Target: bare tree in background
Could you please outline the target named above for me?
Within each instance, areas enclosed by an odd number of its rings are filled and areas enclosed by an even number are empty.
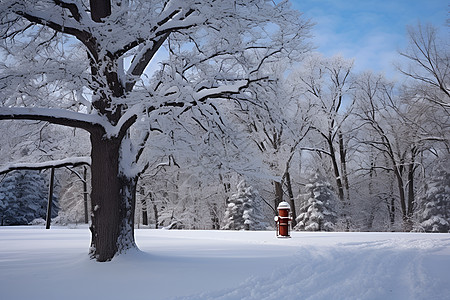
[[[440,105],[448,112],[450,108],[450,45],[445,37],[439,34],[436,28],[429,24],[424,26],[419,23],[417,27],[408,27],[409,46],[405,51],[399,52],[402,56],[408,59],[409,63],[408,67],[399,69],[403,74],[415,80],[418,84],[416,88],[416,92],[420,92],[427,100]]]

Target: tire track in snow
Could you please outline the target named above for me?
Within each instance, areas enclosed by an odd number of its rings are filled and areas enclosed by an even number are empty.
[[[244,299],[248,300],[297,299],[308,299],[312,300],[333,299],[407,299],[415,300],[426,299],[446,299],[450,293],[450,270],[445,274],[434,274],[433,265],[444,263],[449,265],[448,256],[440,255],[439,251],[450,244],[449,240],[389,240],[340,244],[333,247],[302,247],[292,260],[292,264],[275,269],[271,274],[250,278],[238,287],[189,297],[177,298],[186,300],[191,299],[206,299],[225,300]]]

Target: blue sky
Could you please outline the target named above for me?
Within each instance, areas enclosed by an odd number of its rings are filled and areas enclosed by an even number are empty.
[[[416,25],[419,21],[423,24],[431,23],[440,28],[441,32],[450,39],[450,27],[446,26],[446,21],[450,16],[450,0],[291,0],[294,7],[304,13],[304,17],[311,19],[316,24],[312,32],[314,36],[313,42],[317,46],[317,50],[327,56],[339,54],[347,58],[355,58],[355,71],[370,70],[384,72],[389,77],[394,76],[395,68],[393,64],[398,57],[398,51],[404,49],[407,44],[406,25]]]

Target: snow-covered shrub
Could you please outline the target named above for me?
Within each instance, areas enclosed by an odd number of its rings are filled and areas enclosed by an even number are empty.
[[[257,191],[252,186],[248,186],[245,180],[242,180],[237,186],[237,193],[233,194],[228,201],[227,209],[226,210],[222,229],[233,230],[265,230],[268,224],[264,221],[264,217],[262,209],[262,201]]]
[[[299,196],[299,201],[301,205],[300,211],[296,219],[297,224],[293,230],[318,231],[333,231],[335,228],[337,220],[337,198],[333,191],[332,191],[330,183],[326,181],[326,179],[317,173],[313,173],[309,179],[309,182],[306,186],[306,193]]]
[[[46,224],[46,220],[42,218],[37,218],[33,220],[27,225],[40,226],[45,226]]]

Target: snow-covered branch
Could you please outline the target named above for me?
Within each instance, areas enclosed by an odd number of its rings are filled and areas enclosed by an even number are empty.
[[[91,165],[91,157],[72,157],[68,158],[59,160],[50,161],[39,163],[13,163],[0,167],[0,174],[8,173],[8,172],[16,170],[41,170],[51,168],[57,168],[70,166],[74,167],[84,165]]]
[[[91,55],[95,57],[97,56],[96,46],[90,33],[83,28],[77,20],[77,18],[81,18],[80,10],[75,9],[75,3],[65,5],[70,7],[70,11],[74,11],[75,15],[75,20],[65,17],[61,14],[46,10],[42,11],[35,10],[29,11],[26,9],[19,9],[15,11],[16,14],[25,18],[30,22],[46,26],[56,31],[74,36],[84,44],[88,49]],[[64,7],[62,1],[54,1],[57,3],[61,3],[61,7]],[[87,17],[82,20],[89,23]],[[78,14],[75,12],[78,11]]]
[[[76,2],[70,1],[53,0],[55,4],[61,7],[69,10],[73,18],[78,22],[80,22],[82,18],[82,14],[83,10],[81,10],[78,6]]]
[[[0,120],[30,120],[45,121],[54,124],[84,129],[88,131],[92,130],[93,127],[99,125],[105,127],[106,121],[101,116],[93,114],[85,114],[61,109],[43,108],[35,108],[37,107],[29,108],[24,107],[6,108],[2,107],[0,110]]]
[[[303,150],[315,152],[326,154],[326,155],[331,156],[331,153],[323,149],[318,148],[302,147],[301,146],[300,150]]]
[[[113,126],[109,123],[104,123],[104,127],[106,131],[106,135],[109,137],[118,136],[124,136],[124,135],[129,128],[133,125],[137,118],[137,117],[143,113],[143,106],[140,104],[136,104],[125,112],[121,117],[118,122],[115,126]]]
[[[125,83],[125,89],[128,93],[132,90],[136,82],[136,78],[140,77],[156,53],[161,47],[164,42],[168,38],[169,34],[168,33],[161,36],[156,40],[143,47],[138,54],[135,55],[128,70],[128,74],[126,74],[132,78]]]
[[[203,89],[195,93],[194,93],[193,97],[196,101],[200,101],[201,102],[209,98],[218,98],[223,97],[230,94],[237,94],[243,89],[247,87],[248,87],[248,80],[240,80],[235,83],[230,85],[225,85],[217,87],[207,89]]]
[[[142,114],[142,105],[138,104],[126,111],[115,126],[108,122],[105,117],[95,114],[85,114],[67,110],[47,108],[28,108],[24,107],[6,108],[0,108],[0,120],[32,120],[49,122],[49,123],[87,130],[89,132],[97,127],[101,127],[105,132],[106,136],[111,137],[122,135],[123,136],[128,129],[136,120],[138,115]]]

